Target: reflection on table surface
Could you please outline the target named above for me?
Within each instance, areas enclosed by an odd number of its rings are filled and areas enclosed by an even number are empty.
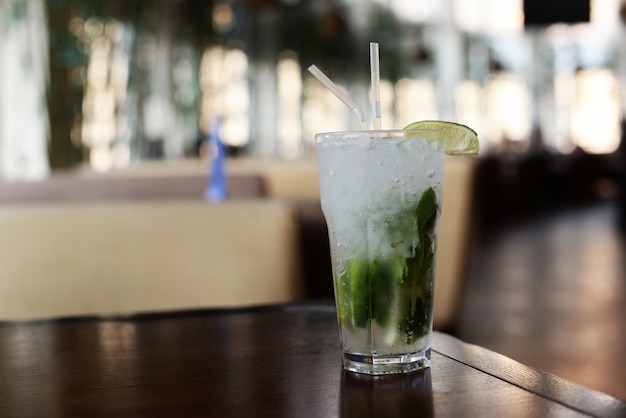
[[[340,416],[345,418],[356,417],[393,417],[406,416],[408,410],[421,417],[434,417],[433,395],[431,380],[431,371],[427,369],[404,375],[370,376],[343,371],[341,375]]]

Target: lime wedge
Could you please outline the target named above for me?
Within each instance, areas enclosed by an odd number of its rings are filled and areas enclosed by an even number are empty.
[[[440,132],[437,139],[447,155],[478,155],[479,143],[477,133],[467,126],[453,122],[434,120],[425,120],[408,124],[403,130],[413,130],[426,129]]]
[[[348,261],[348,276],[350,284],[352,307],[353,322],[356,327],[365,327],[371,315],[370,308],[371,290],[370,288],[368,266],[367,261],[353,259]]]

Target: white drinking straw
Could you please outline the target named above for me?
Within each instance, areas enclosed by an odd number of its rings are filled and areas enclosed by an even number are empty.
[[[381,114],[380,91],[380,77],[379,54],[379,43],[370,42],[370,56],[371,78],[371,97],[373,124],[373,130],[381,130]]]
[[[342,101],[356,115],[359,120],[362,130],[368,130],[367,118],[365,114],[347,94],[334,83],[320,70],[314,64],[307,68],[309,72],[314,76]]]

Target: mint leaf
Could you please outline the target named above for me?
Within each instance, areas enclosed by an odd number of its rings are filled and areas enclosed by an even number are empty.
[[[396,260],[373,260],[370,264],[369,273],[370,285],[371,289],[372,317],[379,325],[386,326],[390,317],[392,301],[394,293],[394,286],[398,278],[398,268]],[[402,275],[402,266],[400,265],[399,275]]]
[[[414,223],[417,227],[417,233],[418,241],[412,251],[412,256],[406,258],[406,276],[404,284],[406,288],[402,291],[404,300],[401,306],[405,307],[399,327],[403,334],[404,341],[409,343],[426,334],[429,328],[433,305],[434,255],[435,230],[438,208],[436,194],[432,186],[424,192],[413,212]]]
[[[420,238],[426,234],[433,233],[438,210],[437,199],[435,191],[432,187],[429,187],[423,194],[418,203],[414,212],[415,220],[416,218]]]
[[[410,309],[412,313],[402,318],[399,324],[399,327],[402,333],[402,338],[405,343],[410,344],[427,333],[430,327],[430,323],[432,300],[432,291],[424,297],[419,297],[413,300]]]

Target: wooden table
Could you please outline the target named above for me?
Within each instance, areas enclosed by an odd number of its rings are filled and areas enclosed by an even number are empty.
[[[507,417],[584,416],[613,417],[626,416],[626,402],[528,367],[503,356],[440,333],[433,335],[432,369],[403,376],[374,377],[343,372],[340,367],[340,355],[334,307],[329,301],[233,310],[211,310],[115,318],[85,318],[0,324],[0,416],[13,418],[36,417],[377,417]]]

